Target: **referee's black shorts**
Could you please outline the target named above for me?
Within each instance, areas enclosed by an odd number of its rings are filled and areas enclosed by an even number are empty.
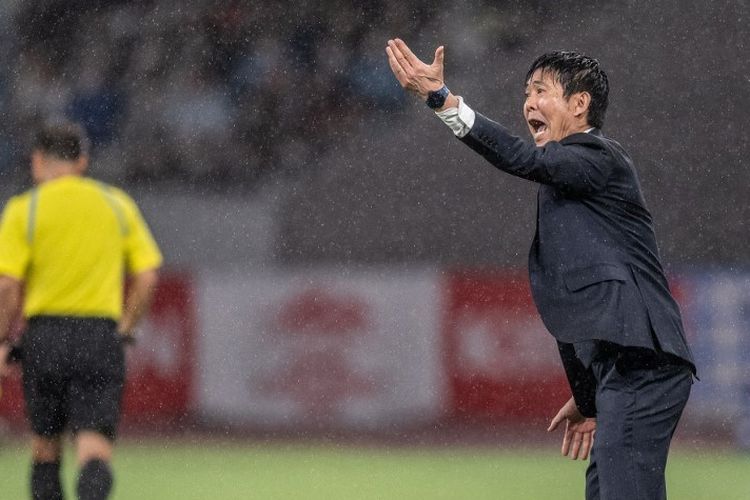
[[[41,436],[52,437],[59,435],[67,428],[76,433],[82,430],[97,431],[113,441],[116,435],[125,376],[124,348],[116,332],[116,322],[106,318],[84,318],[57,316],[36,316],[29,319],[28,328],[23,337],[23,387],[27,410],[34,433]]]

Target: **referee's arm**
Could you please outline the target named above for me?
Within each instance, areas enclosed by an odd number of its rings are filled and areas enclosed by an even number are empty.
[[[122,315],[118,324],[118,333],[129,339],[133,334],[133,330],[149,306],[158,282],[158,269],[150,269],[132,275],[130,281]]]
[[[21,299],[21,290],[22,286],[21,282],[11,277],[4,275],[0,275],[0,378],[4,377],[6,370],[7,360],[11,347],[7,340],[11,327],[20,307]]]

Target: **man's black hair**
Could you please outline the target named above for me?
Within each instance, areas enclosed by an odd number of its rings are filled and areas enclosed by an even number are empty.
[[[83,127],[76,123],[65,119],[52,119],[45,122],[40,126],[35,135],[32,149],[40,152],[45,155],[53,156],[59,159],[67,161],[77,161],[80,157],[88,155],[90,146],[89,140]]]
[[[596,59],[571,51],[557,51],[544,54],[536,59],[532,64],[526,76],[525,83],[529,82],[534,72],[540,68],[543,72],[550,71],[563,88],[563,94],[566,99],[576,92],[588,92],[591,97],[587,118],[588,124],[597,128],[602,127],[608,103],[608,96],[609,86],[607,76]]]

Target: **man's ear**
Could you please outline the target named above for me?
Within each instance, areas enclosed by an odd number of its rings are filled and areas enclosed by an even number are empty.
[[[585,92],[579,92],[572,95],[571,98],[572,109],[573,113],[576,118],[583,117],[587,115],[591,101],[591,97],[590,93],[583,91]]]
[[[44,158],[44,156],[42,152],[38,150],[33,150],[30,156],[30,160],[33,166],[34,165],[39,165],[43,162]]]
[[[30,162],[32,179],[36,182],[40,182],[44,177],[44,170],[45,172],[44,163],[44,156],[39,150],[33,150],[30,157]]]
[[[89,164],[89,157],[86,155],[82,155],[75,161],[75,170],[78,175],[83,175],[87,169]]]

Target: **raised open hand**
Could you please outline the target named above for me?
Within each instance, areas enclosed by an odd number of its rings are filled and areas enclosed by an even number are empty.
[[[406,44],[400,39],[388,40],[386,51],[391,69],[399,82],[404,89],[416,93],[421,99],[426,100],[429,92],[439,90],[444,84],[443,74],[444,46],[436,48],[433,64],[427,65],[415,56]]]

